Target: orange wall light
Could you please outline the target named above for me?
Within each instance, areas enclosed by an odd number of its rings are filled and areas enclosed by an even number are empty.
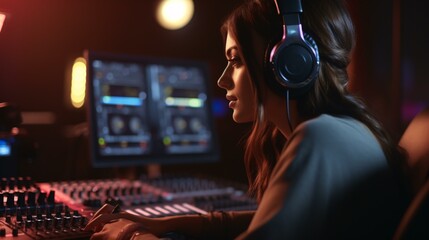
[[[6,14],[1,12],[0,13],[0,33],[1,31],[3,26],[6,18]]]
[[[80,108],[83,106],[85,98],[86,84],[86,62],[85,58],[79,57],[74,62],[72,69],[71,87],[70,96],[71,102],[74,108]]]

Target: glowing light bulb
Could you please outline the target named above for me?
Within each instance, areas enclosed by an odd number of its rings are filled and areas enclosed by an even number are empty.
[[[180,29],[189,23],[192,18],[194,11],[194,4],[192,0],[161,0],[158,6],[156,15],[157,19],[161,26],[167,29],[172,30]]]

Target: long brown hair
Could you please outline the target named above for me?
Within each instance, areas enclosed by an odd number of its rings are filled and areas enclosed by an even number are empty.
[[[302,4],[304,11],[301,18],[304,32],[309,33],[318,45],[320,60],[320,72],[313,88],[303,96],[297,99],[298,113],[304,118],[312,118],[324,114],[350,116],[364,123],[377,138],[390,164],[398,170],[402,157],[396,146],[381,125],[367,109],[363,102],[349,93],[346,87],[349,80],[347,69],[350,59],[350,55],[355,43],[355,36],[354,27],[346,5],[340,0],[303,0]],[[266,72],[265,67],[258,65],[256,60],[266,56],[256,56],[253,49],[252,34],[257,33],[265,43],[267,47],[280,40],[282,35],[282,27],[281,18],[277,13],[273,0],[247,0],[232,12],[223,24],[221,31],[225,39],[228,32],[234,37],[238,45],[252,80],[259,105],[262,101],[260,87],[261,81],[271,79],[260,79],[260,72]],[[260,200],[267,186],[270,176],[284,144],[285,140],[274,125],[266,120],[262,120],[255,116],[255,121],[246,142],[244,159],[251,192]],[[265,74],[265,78],[272,77]]]

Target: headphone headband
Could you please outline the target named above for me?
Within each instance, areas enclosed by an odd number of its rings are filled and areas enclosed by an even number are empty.
[[[303,12],[301,2],[300,0],[296,0],[282,1],[274,0],[276,4],[277,10],[280,15],[283,15],[293,13],[301,13]]]

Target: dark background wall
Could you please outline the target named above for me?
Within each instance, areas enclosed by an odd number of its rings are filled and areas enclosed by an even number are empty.
[[[117,53],[198,60],[207,62],[210,67],[213,96],[218,99],[223,99],[225,93],[216,86],[216,80],[226,64],[219,29],[221,21],[239,0],[195,0],[195,14],[189,25],[182,29],[173,31],[165,30],[157,24],[154,16],[157,0],[123,0],[119,1],[109,0],[0,0],[0,11],[7,12],[9,16],[0,35],[0,102],[12,102],[17,104],[23,112],[52,112],[56,118],[53,124],[29,124],[21,126],[38,144],[37,156],[31,164],[24,164],[20,174],[29,175],[40,181],[119,176],[144,172],[144,167],[117,169],[93,169],[89,163],[86,137],[69,137],[70,129],[86,121],[85,109],[71,109],[67,98],[67,87],[71,64],[76,57],[81,56],[84,49],[90,49]],[[368,1],[348,0],[356,26],[358,42],[350,71],[352,78],[351,89],[366,100],[370,107],[396,138],[400,136],[409,118],[404,117],[403,104],[409,117],[428,102],[426,81],[423,69],[426,60],[428,32],[425,27],[429,21],[417,16],[426,16],[420,1],[390,1],[386,0],[372,1],[369,8]],[[245,182],[245,174],[242,165],[242,139],[249,125],[238,125],[233,122],[229,113],[215,117],[215,122],[219,133],[221,156],[219,162],[209,164],[175,165],[163,166],[165,172],[187,172],[208,174]]]

